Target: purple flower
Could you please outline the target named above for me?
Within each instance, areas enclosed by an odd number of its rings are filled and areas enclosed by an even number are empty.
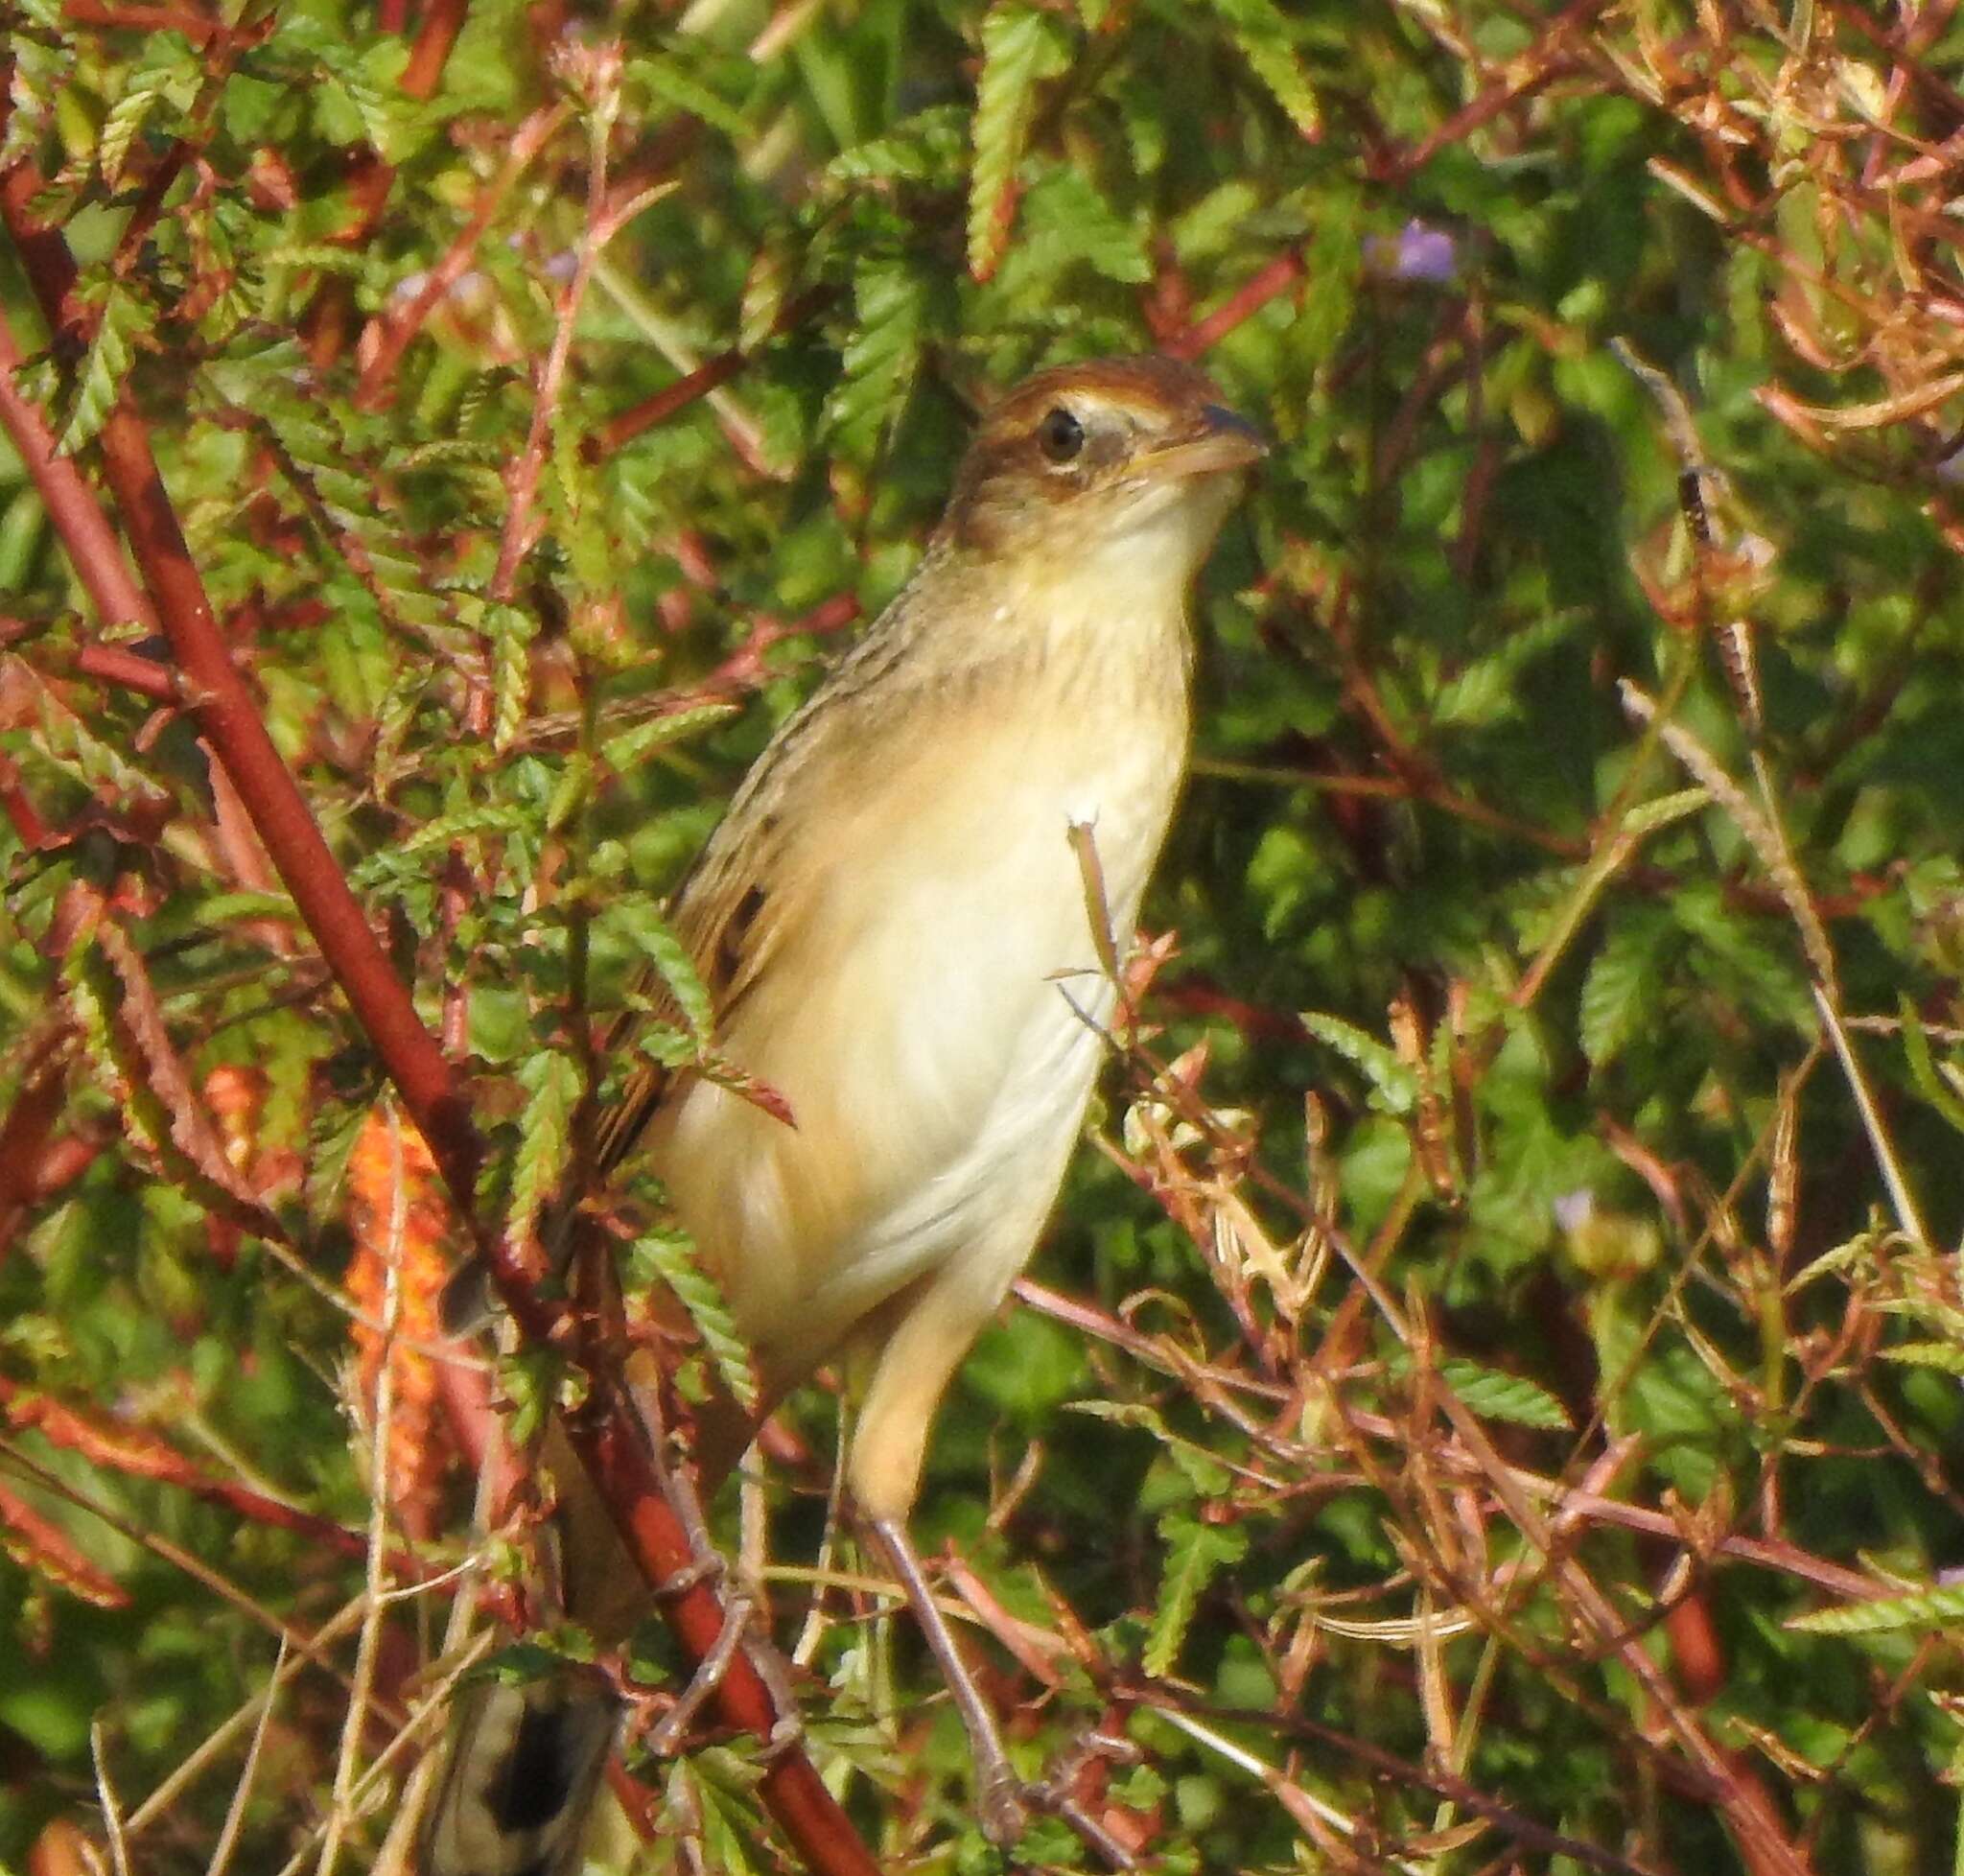
[[[1364,255],[1366,270],[1388,278],[1441,284],[1451,282],[1458,269],[1457,246],[1451,233],[1413,218],[1395,237],[1370,236],[1365,241]]]

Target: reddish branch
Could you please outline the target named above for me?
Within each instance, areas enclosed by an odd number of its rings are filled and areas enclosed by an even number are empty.
[[[512,187],[539,151],[570,114],[568,106],[556,105],[533,111],[513,134],[510,151],[497,177],[484,189],[469,221],[413,295],[396,312],[378,315],[363,337],[364,359],[355,394],[356,403],[370,407],[383,400],[404,351],[432,312],[472,264],[479,244]]]
[[[750,363],[755,354],[734,346],[716,354],[655,394],[617,414],[601,431],[594,446],[599,457],[610,456],[641,434],[666,422],[685,409],[730,382]],[[771,326],[773,336],[793,330],[831,297],[826,291],[812,291],[786,301]]]
[[[420,28],[399,87],[410,99],[423,103],[433,96],[441,79],[443,69],[468,12],[468,0],[427,0]]]
[[[166,704],[183,702],[183,690],[176,672],[152,659],[114,645],[91,645],[82,647],[76,657],[76,668],[83,673]]]
[[[1373,167],[1373,179],[1386,182],[1400,181],[1414,175],[1438,152],[1459,143],[1513,106],[1533,95],[1557,77],[1573,69],[1579,60],[1564,47],[1570,35],[1603,11],[1609,0],[1576,0],[1551,20],[1530,48],[1508,60],[1502,76],[1489,82],[1474,99],[1429,132],[1418,144]]]
[[[22,357],[11,332],[0,318],[0,420],[24,463],[62,541],[72,545],[70,558],[101,622],[106,624],[134,620],[154,628],[154,615],[126,565],[118,541],[72,458],[56,454],[56,440],[38,408],[19,392],[12,376]]]
[[[1229,333],[1305,276],[1307,266],[1299,249],[1292,249],[1268,263],[1218,308],[1168,343],[1165,349],[1176,358],[1190,361],[1199,359]]]
[[[191,8],[157,4],[108,5],[103,0],[63,0],[62,14],[71,23],[143,32],[171,31],[180,34],[195,44],[202,44],[225,30],[222,23]]]
[[[733,346],[717,354],[666,387],[615,416],[602,430],[596,442],[601,457],[610,456],[631,439],[661,424],[736,377],[747,363],[747,354]]]
[[[535,1348],[565,1341],[563,1312],[538,1299],[522,1250],[482,1226],[470,1210],[481,1146],[461,1090],[390,965],[265,727],[250,691],[232,663],[152,453],[145,426],[126,389],[100,436],[105,473],[174,656],[198,692],[191,707],[208,746],[229,776],[329,967],[435,1157],[458,1211],[523,1333]],[[595,1372],[589,1407],[568,1425],[569,1439],[648,1583],[657,1590],[688,1573],[695,1561],[688,1535],[666,1500],[638,1419],[610,1373]],[[759,1796],[800,1855],[824,1876],[877,1876],[877,1865],[804,1752],[786,1748],[774,1753],[760,1781]],[[64,242],[31,224],[23,199],[0,188],[0,204],[47,318],[58,325],[75,271]],[[715,1704],[728,1724],[770,1738],[780,1718],[768,1685],[739,1650],[715,1690]],[[704,1659],[724,1630],[724,1609],[711,1586],[698,1583],[660,1599],[662,1611],[693,1659]],[[81,568],[112,536],[51,510],[66,550]]]
[[[95,1466],[175,1487],[256,1523],[290,1531],[349,1559],[363,1559],[369,1551],[365,1535],[205,1471],[147,1428],[106,1421],[58,1402],[52,1397],[0,1377],[0,1406],[12,1428],[36,1430],[52,1443],[76,1452]],[[423,1582],[434,1573],[408,1554],[390,1552],[389,1568],[400,1580]]]

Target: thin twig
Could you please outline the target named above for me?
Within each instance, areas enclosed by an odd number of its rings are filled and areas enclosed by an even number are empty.
[[[205,1876],[225,1876],[242,1833],[265,1739],[275,1706],[273,1690],[277,1687],[288,1657],[287,1643],[282,1639],[275,1660],[271,1683],[262,1700],[243,1766]]]

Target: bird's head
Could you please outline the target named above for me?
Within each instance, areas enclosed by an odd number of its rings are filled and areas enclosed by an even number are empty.
[[[1052,367],[1029,377],[991,408],[960,469],[941,532],[957,548],[992,556],[1038,554],[1070,567],[1104,561],[1183,582],[1198,569],[1241,484],[1242,474],[1267,451],[1255,427],[1226,407],[1212,382],[1193,366],[1164,357],[1145,356]]]

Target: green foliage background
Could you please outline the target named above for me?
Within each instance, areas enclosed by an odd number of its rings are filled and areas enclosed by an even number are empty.
[[[427,100],[403,88],[417,35],[328,0],[111,25],[41,0],[11,8],[1,158],[77,255],[82,344],[50,344],[11,249],[0,247],[0,304],[30,358],[20,377],[85,468],[110,400],[135,395],[214,601],[320,821],[435,1025],[465,1047],[499,1155],[485,1203],[528,1208],[563,1165],[588,958],[593,1009],[618,1008],[634,960],[668,957],[658,907],[768,728],[807,690],[827,634],[894,594],[937,512],[976,404],[1040,362],[1184,344],[1276,446],[1203,584],[1203,708],[1192,784],[1145,925],[1179,935],[1032,1276],[1105,1315],[1104,1335],[1024,1306],[984,1340],[938,1422],[919,1535],[951,1538],[1011,1612],[1071,1642],[1054,1691],[981,1642],[1033,1775],[1103,1722],[1137,1748],[1101,1796],[1157,1869],[1580,1867],[1535,1825],[1654,1869],[1944,1871],[1956,1865],[1959,1327],[1961,658],[1952,474],[1963,307],[1948,193],[1964,34],[1863,7],[1346,0],[811,0],[566,9],[473,0]],[[144,633],[90,615],[33,483],[0,457],[1,752],[46,832],[0,827],[0,1090],[17,1101],[53,1036],[71,1063],[57,1137],[96,1149],[11,1224],[0,1272],[0,1374],[362,1531],[369,1501],[348,1418],[346,1319],[254,1239],[217,1256],[210,1198],[110,1017],[128,980],[60,923],[65,894],[96,890],[139,948],[192,1082],[229,1063],[264,1077],[251,1150],[326,1284],[346,1256],[345,1153],[379,1090],[372,1056],[273,892],[241,867],[190,723],[80,668],[82,647]],[[275,1644],[255,1606],[310,1628],[360,1588],[361,1566],[18,1429],[0,1450],[0,1482],[57,1522],[129,1601],[91,1607],[28,1536],[0,1569],[0,1714],[21,1769],[0,1802],[0,1861],[17,1866],[54,1816],[99,1830],[88,1728],[132,1805],[267,1678]],[[982,1869],[959,1736],[915,1650],[835,1595],[807,1701],[817,1750],[889,1867]],[[315,1675],[280,1707],[246,1814],[241,1867],[282,1869],[323,1814],[346,1696]],[[538,458],[537,539],[505,594],[497,558],[604,145],[608,199],[651,191],[595,265]],[[732,1746],[652,1770],[715,1867],[773,1867]],[[240,1747],[138,1840],[146,1867],[205,1866]],[[830,1401],[795,1409],[821,1456],[780,1476],[774,1555],[808,1565],[818,1539]],[[1679,520],[1688,445],[1616,339],[1677,383],[1704,455],[1708,549]],[[729,381],[624,440],[608,426],[732,346]],[[464,263],[387,371],[362,379],[388,322],[451,253]],[[1561,1538],[1552,1566],[1503,1487],[1509,1466],[1597,1496],[1534,1500]],[[411,1604],[388,1627],[396,1682],[433,1646],[441,1612]],[[1725,662],[1736,623],[1756,646],[1763,731]],[[1878,1605],[1840,1618],[1823,1564],[1868,1577]],[[1089,1861],[1054,1820],[1025,1849],[1042,1866]],[[138,1541],[144,1532],[199,1558],[245,1604]],[[1393,1774],[1352,1741],[1488,1794]],[[468,1491],[453,1487],[444,1557],[467,1536]],[[803,1619],[803,1577],[777,1590],[785,1634]],[[1741,1824],[1757,1800],[1792,1865]]]

